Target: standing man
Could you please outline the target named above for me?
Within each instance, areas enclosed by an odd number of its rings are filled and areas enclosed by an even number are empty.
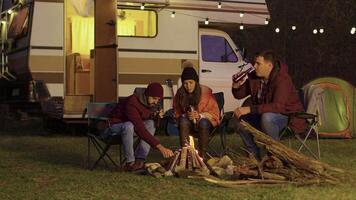
[[[106,129],[106,132],[111,132],[111,134],[121,134],[126,162],[122,169],[125,171],[135,171],[144,168],[144,163],[151,147],[159,150],[163,157],[166,158],[173,156],[173,152],[170,149],[166,148],[153,136],[156,130],[154,120],[158,117],[163,117],[163,110],[157,105],[163,96],[163,89],[160,83],[152,83],[144,90],[135,90],[134,94],[126,98],[123,102],[118,104],[113,110],[110,115],[112,127]],[[140,142],[134,153],[133,140],[135,134],[140,138]]]
[[[257,159],[261,159],[260,154],[260,149],[256,144],[253,137],[240,123],[240,119],[246,121],[256,128],[267,134],[276,140],[279,140],[279,133],[288,124],[288,116],[285,114],[296,112],[303,112],[304,110],[299,98],[295,87],[290,76],[289,76],[286,65],[275,59],[274,53],[270,51],[265,51],[255,56],[255,73],[250,74],[241,80],[232,84],[232,93],[236,99],[241,99],[251,94],[251,98],[246,101],[242,107],[238,107],[234,111],[236,129],[239,133],[248,151],[254,155]],[[303,119],[293,118],[289,121],[289,125],[297,134],[305,130],[305,122]]]

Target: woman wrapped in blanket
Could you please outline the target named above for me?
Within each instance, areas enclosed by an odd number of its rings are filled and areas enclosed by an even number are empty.
[[[180,135],[180,143],[182,147],[189,145],[189,134],[198,138],[198,145],[199,155],[205,159],[206,159],[206,150],[209,140],[209,134],[213,127],[217,126],[220,122],[220,115],[219,108],[211,89],[209,87],[199,84],[199,78],[194,68],[190,67],[185,67],[181,75],[182,86],[178,90],[174,98],[173,105],[175,116],[177,118]]]

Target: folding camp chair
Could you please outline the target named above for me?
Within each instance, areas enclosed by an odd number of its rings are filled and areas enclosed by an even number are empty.
[[[288,125],[291,118],[294,117],[306,120],[306,121],[308,125],[307,131],[303,134],[295,134],[293,130],[288,126],[287,126],[281,131],[280,138],[285,137],[283,136],[288,136],[289,144],[290,148],[291,147],[291,143],[290,139],[294,136],[300,143],[299,147],[298,148],[298,153],[299,151],[300,153],[303,148],[303,147],[316,159],[320,159],[320,145],[319,141],[318,122],[318,118],[316,115],[304,112],[295,112],[297,113],[292,113],[288,114]],[[314,133],[316,141],[317,146],[316,153],[307,145],[307,141]]]
[[[88,140],[88,169],[93,170],[102,159],[108,168],[107,162],[106,164],[105,158],[109,159],[114,166],[118,168],[118,165],[111,157],[108,153],[112,145],[119,145],[119,163],[121,164],[122,159],[121,150],[121,136],[113,134],[108,137],[104,137],[101,132],[98,128],[99,123],[106,123],[110,126],[108,119],[108,115],[117,104],[115,103],[89,103],[87,107],[86,112],[83,116],[86,116],[88,120],[88,130],[87,134]],[[99,158],[95,161],[93,165],[90,165],[91,150],[90,147],[92,143],[99,155]]]
[[[208,150],[210,151],[210,155],[211,157],[213,153],[215,156],[221,156],[226,153],[226,131],[229,121],[232,117],[232,112],[230,112],[224,113],[224,93],[222,92],[217,92],[219,93],[214,93],[214,96],[217,102],[219,108],[220,114],[220,124],[213,129],[210,133],[209,138],[209,143]],[[218,134],[220,135],[221,151],[215,150],[217,149],[212,148],[210,144],[213,138]]]

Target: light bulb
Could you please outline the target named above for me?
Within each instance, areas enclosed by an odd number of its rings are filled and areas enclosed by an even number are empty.
[[[313,29],[313,34],[317,34],[318,33],[317,29]]]
[[[269,19],[267,17],[265,20],[265,25],[268,25],[269,23]]]
[[[209,18],[206,18],[205,23],[204,21],[205,25],[207,25],[209,24]]]
[[[171,16],[171,18],[175,18],[175,11],[172,11]]]
[[[244,29],[244,25],[242,24],[239,26],[240,30],[243,30]]]
[[[219,2],[217,7],[220,9],[222,8],[222,4],[223,3]]]
[[[322,33],[320,34],[324,33],[324,29],[322,28],[320,28],[319,31],[319,33]]]
[[[145,4],[143,2],[142,5],[140,7],[141,10],[144,10],[145,8]]]
[[[350,32],[353,36],[356,32],[356,27],[352,27]]]
[[[293,31],[296,30],[296,26],[294,24],[291,28]]]
[[[279,33],[280,31],[279,27],[278,29],[277,27],[275,30],[276,33]]]
[[[240,14],[241,19],[243,16],[244,18],[244,13],[242,11]]]

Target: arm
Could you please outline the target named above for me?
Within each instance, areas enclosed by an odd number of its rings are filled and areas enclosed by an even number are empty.
[[[214,126],[218,125],[220,122],[220,111],[217,103],[212,93],[209,93],[211,94],[207,96],[208,100],[206,105],[202,112],[199,114],[201,114],[203,118],[207,118],[212,124]]]
[[[239,82],[237,83],[233,83],[232,86],[232,93],[235,99],[240,99],[244,98],[250,94],[250,87],[249,82],[248,80],[243,83],[239,84]],[[243,81],[242,79],[241,82]]]
[[[125,113],[129,120],[130,121],[132,122],[135,128],[135,131],[138,137],[146,142],[152,146],[152,147],[157,148],[155,147],[161,143],[153,136],[148,132],[144,125],[144,123],[138,110],[135,104],[130,102],[126,106]]]

